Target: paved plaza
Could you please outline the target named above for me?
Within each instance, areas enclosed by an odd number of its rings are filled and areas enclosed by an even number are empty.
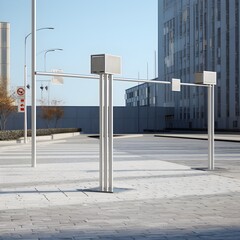
[[[148,135],[118,137],[114,139],[114,193],[102,193],[91,191],[98,186],[99,152],[99,142],[97,138],[91,138],[85,135],[74,137],[49,141],[39,141],[37,145],[37,168],[31,168],[31,157],[30,144],[0,143],[0,240],[17,239],[40,240],[121,239],[125,240],[140,239],[153,239],[176,240],[184,239],[203,240],[236,240],[240,238],[240,142],[216,141],[216,171],[205,171],[208,165],[207,156],[207,141],[194,139],[159,137]]]

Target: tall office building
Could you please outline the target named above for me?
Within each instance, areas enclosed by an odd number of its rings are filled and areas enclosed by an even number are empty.
[[[0,22],[0,83],[9,93],[10,79],[10,23],[2,22]]]
[[[217,71],[217,85],[215,88],[215,126],[219,129],[240,129],[240,75],[239,71],[240,67],[240,43],[239,39],[240,29],[240,11],[239,0],[159,0],[159,80],[164,80],[171,81],[172,78],[180,78],[182,82],[190,83],[194,81],[194,73],[205,71]],[[159,88],[158,94],[158,105],[172,107],[174,108],[174,113],[166,119],[168,126],[178,128],[198,128],[207,127],[207,92],[206,88],[182,87],[181,93],[171,92],[170,86],[166,86]]]

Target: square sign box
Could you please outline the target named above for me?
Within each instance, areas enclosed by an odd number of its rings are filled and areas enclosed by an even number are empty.
[[[173,77],[172,82],[172,91],[180,92],[181,90],[181,83],[180,79],[174,79]]]
[[[104,54],[101,54],[97,55],[91,55],[91,73],[94,74],[113,74],[111,75],[117,74],[121,74],[121,58],[117,56],[110,55]]]
[[[195,73],[195,83],[198,84],[212,85],[216,85],[216,79],[217,75],[216,72],[206,71],[202,72],[204,73]]]

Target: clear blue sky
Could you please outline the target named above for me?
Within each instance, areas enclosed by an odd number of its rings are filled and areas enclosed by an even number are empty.
[[[47,70],[56,69],[61,69],[67,73],[90,74],[90,55],[105,53],[122,56],[122,76],[137,78],[139,74],[141,78],[147,78],[147,64],[148,66],[148,78],[154,78],[154,51],[157,51],[157,0],[41,0],[37,0],[37,28],[46,27],[54,27],[54,30],[49,30],[39,31],[37,35],[37,70],[42,71],[44,68],[44,55],[43,51],[52,48],[61,48],[65,50],[61,51],[51,52],[47,54]],[[24,38],[31,30],[31,0],[0,0],[0,21],[5,22],[10,22],[11,26],[11,87],[23,85],[24,67]],[[98,81],[94,80],[65,79],[64,85],[51,85],[50,98],[63,101],[64,105],[94,106],[98,105]],[[114,82],[114,105],[125,105],[124,99],[125,89],[136,84]],[[27,45],[27,64],[30,68],[30,52],[31,42],[29,37]],[[41,98],[40,82],[38,81],[37,86],[37,99]],[[47,99],[47,92],[43,91],[43,97]],[[27,80],[31,84],[30,75]],[[38,76],[39,80],[46,79]],[[28,97],[30,100],[30,93]]]

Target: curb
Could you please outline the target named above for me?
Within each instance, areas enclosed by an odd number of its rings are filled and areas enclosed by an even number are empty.
[[[125,134],[127,135],[121,134],[113,134],[113,138],[115,139],[122,138],[131,138],[142,137],[145,135],[141,134]],[[86,135],[91,138],[95,138],[99,139],[99,134],[95,135],[96,134],[92,134],[90,135]]]
[[[128,135],[124,135],[113,137],[116,138],[130,138],[143,137],[143,134],[130,134]]]
[[[191,136],[187,135],[189,136],[179,135],[166,135],[156,134],[158,135],[154,135],[154,137],[158,137],[173,138],[191,139],[200,140],[208,140],[208,137],[204,136],[200,137],[201,136]],[[216,141],[220,141],[235,142],[240,142],[240,139],[233,139],[225,137],[220,137],[215,134],[215,136],[214,140]]]
[[[70,137],[77,136],[81,134],[80,132],[74,132],[70,133],[62,133],[49,135],[43,136],[38,136],[37,135],[36,140],[39,141],[56,140]],[[23,137],[19,139],[13,142],[21,143],[24,143],[24,139]],[[30,142],[32,138],[28,136],[27,141]]]

